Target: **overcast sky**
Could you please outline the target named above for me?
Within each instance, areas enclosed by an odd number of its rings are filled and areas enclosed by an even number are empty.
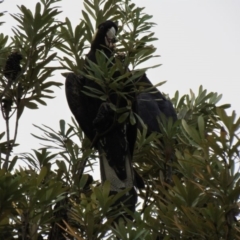
[[[135,0],[134,3],[139,3],[141,7],[146,7],[145,12],[153,16],[153,20],[157,25],[154,30],[159,39],[155,44],[158,53],[161,57],[148,64],[163,64],[160,68],[147,71],[147,75],[153,83],[167,80],[167,83],[162,86],[160,90],[169,94],[171,98],[178,89],[181,95],[188,93],[190,88],[196,93],[200,85],[211,91],[222,93],[223,97],[221,103],[230,103],[232,106],[231,110],[235,110],[239,116],[240,110],[239,102],[240,76],[240,0],[144,0],[146,1]],[[21,148],[17,147],[16,151],[21,152],[27,152],[32,148],[36,148],[40,147],[39,143],[29,134],[38,132],[31,124],[41,125],[42,124],[47,125],[57,130],[59,129],[59,120],[63,119],[70,122],[71,114],[66,102],[64,88],[56,91],[57,97],[53,100],[48,101],[48,107],[40,106],[40,110],[25,110],[20,120],[20,127],[17,142],[21,142]],[[25,4],[28,8],[32,9],[35,5],[37,1],[33,0],[29,1],[25,0],[5,0],[3,4],[0,4],[0,11],[6,11],[8,12],[4,18],[5,24],[0,27],[2,32],[11,34],[10,28],[14,25],[14,20],[10,18],[9,13],[18,13],[17,5]],[[83,5],[81,0],[63,0],[61,4],[63,7],[62,20],[67,16],[70,20],[75,25],[79,22],[81,10]],[[56,75],[53,79],[64,83],[64,79],[61,75]],[[4,122],[0,118],[0,133],[5,130]]]

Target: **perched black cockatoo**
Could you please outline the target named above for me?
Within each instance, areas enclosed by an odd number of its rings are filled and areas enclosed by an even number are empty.
[[[133,168],[132,163],[132,158],[136,137],[137,125],[131,125],[129,121],[127,120],[121,124],[116,121],[115,115],[116,113],[111,109],[108,101],[103,101],[100,99],[89,96],[84,93],[90,88],[101,90],[101,87],[94,81],[82,76],[77,76],[71,72],[66,79],[66,95],[69,106],[72,112],[84,133],[93,142],[94,140],[94,147],[99,151],[101,177],[102,181],[108,180],[111,185],[111,193],[118,192],[124,189],[129,188],[129,192],[120,199],[131,211],[134,211],[137,198],[135,187],[143,188],[144,184],[141,178]],[[86,67],[89,67],[89,60],[97,65],[96,54],[97,51],[103,51],[107,60],[113,56],[113,49],[116,39],[116,35],[118,28],[117,24],[111,21],[106,21],[98,26],[97,30],[93,38],[90,51],[86,56],[85,65],[85,72],[87,73]],[[127,103],[126,99],[121,99],[118,102],[118,107],[125,107]],[[112,94],[109,99],[111,103],[117,105],[116,95]],[[132,97],[132,111],[136,112],[136,102]],[[121,74],[117,72],[112,77],[117,77]],[[110,63],[108,67],[112,67]]]

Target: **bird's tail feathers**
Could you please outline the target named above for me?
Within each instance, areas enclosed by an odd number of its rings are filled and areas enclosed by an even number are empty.
[[[119,179],[114,169],[110,166],[103,149],[100,148],[99,150],[100,158],[100,166],[101,178],[102,182],[106,181],[107,180],[110,182],[111,186],[110,188],[112,192],[113,191],[118,192],[124,190],[122,189],[130,188],[134,187],[134,173],[132,165],[131,158],[130,154],[126,155],[125,162],[126,178],[123,180]]]

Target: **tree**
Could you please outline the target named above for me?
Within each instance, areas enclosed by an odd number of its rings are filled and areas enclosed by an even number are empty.
[[[120,54],[116,61],[118,69],[128,68],[140,77],[147,69],[138,68],[140,64],[153,57],[155,49],[151,44],[156,40],[152,31],[154,24],[144,10],[127,0],[108,0],[96,1],[84,0],[83,18],[74,30],[68,18],[63,23],[57,19],[60,13],[58,0],[40,0],[33,12],[23,6],[19,7],[20,13],[11,16],[19,23],[13,30],[13,35],[10,40],[8,36],[0,34],[0,93],[1,109],[6,125],[6,130],[1,135],[0,151],[1,157],[0,182],[0,239],[66,239],[104,239],[239,239],[239,178],[238,167],[240,142],[238,131],[240,120],[233,111],[229,116],[225,111],[230,105],[217,105],[222,96],[206,90],[200,85],[198,94],[192,92],[181,97],[177,91],[171,100],[178,114],[178,121],[174,123],[161,116],[159,120],[161,134],[152,133],[148,136],[146,125],[138,133],[138,139],[135,147],[134,166],[143,178],[147,187],[139,193],[142,203],[133,215],[134,221],[125,220],[113,225],[113,219],[126,210],[121,204],[116,210],[111,207],[124,193],[120,193],[115,196],[109,196],[110,187],[107,181],[101,186],[96,179],[92,179],[91,171],[78,174],[86,161],[89,170],[98,159],[96,152],[90,148],[91,144],[79,128],[74,119],[68,124],[63,120],[59,120],[59,129],[52,129],[47,126],[35,126],[42,131],[42,136],[33,135],[45,143],[44,147],[18,156],[14,156],[14,149],[17,144],[18,124],[25,108],[36,109],[38,104],[46,105],[44,99],[53,97],[52,86],[61,86],[59,82],[50,80],[51,75],[59,69],[82,75],[83,56],[96,26],[108,18],[119,21],[120,28],[118,48],[119,52],[124,52],[124,58]],[[172,164],[172,183],[165,183],[164,178],[166,163],[166,155],[173,147],[176,159]],[[91,66],[89,76],[106,79],[110,71],[103,67]],[[137,117],[125,109],[119,120],[123,121],[128,115],[135,123]],[[105,98],[106,94],[91,90],[92,96]],[[15,129],[9,128],[9,122],[15,116]],[[19,160],[28,163],[26,168],[19,167]],[[60,66],[53,67],[54,60],[59,60]],[[124,72],[124,78],[131,78]]]

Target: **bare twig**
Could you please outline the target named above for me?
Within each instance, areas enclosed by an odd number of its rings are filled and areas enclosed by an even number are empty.
[[[14,133],[13,144],[15,144],[17,136],[18,130],[19,116],[19,104],[20,100],[17,100],[17,109],[16,116],[15,129]]]
[[[5,119],[6,124],[7,140],[7,148],[5,161],[3,165],[3,169],[6,169],[7,171],[9,161],[10,153],[12,148],[11,147],[10,138],[9,123],[9,112],[6,112]]]

